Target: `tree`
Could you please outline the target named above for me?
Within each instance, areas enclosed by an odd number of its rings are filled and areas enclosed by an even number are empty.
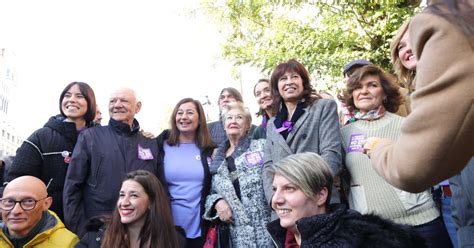
[[[365,58],[391,72],[389,44],[398,27],[412,16],[419,10],[420,0],[390,1],[359,1],[341,0],[331,4],[330,1],[309,1],[295,0],[291,1],[233,0],[222,1],[214,0],[205,0],[201,2],[202,10],[218,24],[226,39],[222,46],[222,53],[223,57],[233,62],[236,66],[248,64],[259,69],[263,72],[269,74],[276,65],[291,58],[295,58],[304,64],[312,74],[316,81],[325,81],[330,82],[328,88],[334,88],[336,83],[341,77],[343,66],[352,59]]]

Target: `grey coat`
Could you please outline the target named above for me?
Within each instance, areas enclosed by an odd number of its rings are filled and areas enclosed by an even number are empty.
[[[268,171],[272,164],[290,155],[305,152],[314,152],[320,155],[329,165],[334,176],[338,173],[342,166],[341,136],[340,135],[336,103],[333,100],[321,99],[315,102],[310,106],[306,107],[303,115],[295,123],[292,130],[288,135],[286,141],[282,135],[276,132],[276,128],[274,124],[275,116],[269,120],[267,128],[267,138],[264,152],[265,156],[264,171],[264,188],[267,201],[270,202],[272,194],[272,184],[273,178],[269,175]],[[338,192],[333,190],[331,202],[338,201]]]
[[[234,221],[230,228],[232,242],[235,247],[274,247],[269,235],[266,230],[266,226],[270,220],[270,207],[266,202],[263,188],[262,173],[264,140],[252,140],[248,137],[241,140],[233,155],[241,191],[241,199],[238,198],[231,180],[226,160],[224,158],[218,168],[216,174],[213,175],[211,193],[207,198],[203,218],[212,221],[218,219],[214,206],[219,199],[225,199],[231,208]],[[249,163],[245,157],[252,153],[258,153],[261,158],[259,163]],[[220,146],[215,158],[225,156],[226,150]]]

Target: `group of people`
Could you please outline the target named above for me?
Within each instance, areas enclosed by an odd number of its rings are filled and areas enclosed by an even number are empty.
[[[473,10],[473,1],[448,3],[432,1],[427,9],[401,28],[392,42],[392,59],[398,80],[367,60],[355,60],[344,68],[345,88],[339,97],[347,118],[341,118],[336,102],[315,91],[309,73],[303,64],[293,59],[277,64],[269,79],[261,79],[255,84],[254,93],[262,122],[258,127],[252,125],[252,115],[245,106],[240,92],[233,88],[224,88],[219,96],[220,119],[208,124],[201,102],[186,97],[176,104],[170,117],[169,128],[155,138],[143,133],[135,117],[142,105],[133,89],[121,88],[111,94],[108,109],[110,118],[108,125],[100,126],[94,92],[87,83],[73,82],[66,86],[59,98],[59,115],[51,117],[44,127],[34,132],[21,146],[5,174],[6,185],[0,203],[3,225],[0,231],[0,247],[202,247],[214,241],[216,227],[229,231],[226,242],[238,247],[443,247],[472,245],[473,192],[470,180],[472,162],[458,175],[450,179],[448,187],[452,190],[452,219],[458,229],[458,235],[450,238],[441,213],[431,193],[431,187],[462,170],[474,154],[469,143],[474,138],[472,99],[474,21],[468,10]],[[440,49],[450,49],[451,57],[440,57]],[[404,91],[399,82],[407,83]]]

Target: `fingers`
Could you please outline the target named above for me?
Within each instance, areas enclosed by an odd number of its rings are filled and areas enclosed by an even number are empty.
[[[230,207],[227,202],[223,199],[221,199],[216,203],[215,207],[217,214],[218,215],[220,220],[227,223],[233,223],[233,218],[232,211]]]
[[[364,143],[363,147],[363,151],[370,159],[371,153],[372,151],[375,146],[380,142],[380,138],[376,137],[369,137],[365,143]]]
[[[231,213],[232,212],[227,212],[225,213],[224,213],[220,215],[219,214],[219,219],[223,222],[231,224],[234,222],[233,217]]]

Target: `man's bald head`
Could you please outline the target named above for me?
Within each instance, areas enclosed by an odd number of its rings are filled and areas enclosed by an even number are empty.
[[[22,176],[10,181],[5,188],[3,195],[1,206],[2,210],[2,218],[11,235],[15,237],[24,237],[28,235],[33,227],[41,220],[43,212],[48,210],[52,202],[52,198],[48,196],[46,186],[40,179],[30,176]],[[33,201],[36,202],[34,209],[24,210],[21,201]],[[7,209],[3,202],[6,201],[15,201],[12,209]]]
[[[111,118],[117,121],[123,122],[127,124],[131,127],[133,123],[134,117],[141,109],[141,102],[137,100],[137,95],[135,91],[129,88],[121,88],[112,93],[109,102],[109,114]]]
[[[21,176],[9,182],[6,186],[4,190],[4,199],[6,194],[10,191],[20,192],[21,191],[28,192],[40,198],[43,198],[47,196],[47,189],[45,184],[39,179],[35,177],[31,176]]]

